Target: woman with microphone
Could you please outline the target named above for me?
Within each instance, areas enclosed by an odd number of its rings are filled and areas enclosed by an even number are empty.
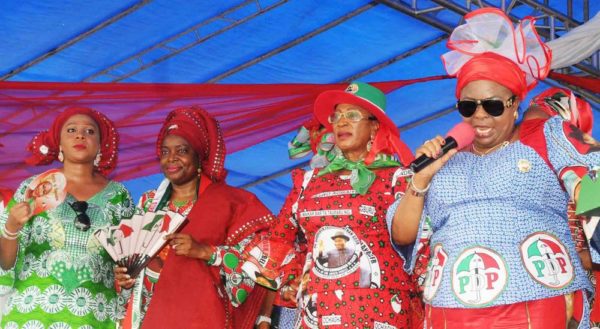
[[[512,23],[501,10],[487,8],[472,12],[465,17],[467,23],[455,29],[448,44],[453,51],[443,56],[447,71],[457,77],[457,108],[464,122],[472,126],[475,136],[472,146],[458,153],[455,148],[441,155],[444,139],[438,136],[425,142],[416,152],[437,159],[414,175],[410,186],[417,193],[408,193],[389,209],[392,239],[408,257],[415,255],[410,246],[425,222],[431,222],[431,257],[425,282],[424,298],[427,328],[566,328],[573,315],[573,304],[584,300],[583,290],[591,288],[575,249],[567,222],[566,211],[569,198],[578,199],[580,177],[586,174],[589,167],[600,164],[600,153],[591,151],[577,128],[559,118],[526,120],[517,131],[518,106],[539,79],[545,78],[549,69],[550,53],[532,27],[534,19],[525,19],[513,34]],[[589,327],[585,310],[581,322],[579,327]],[[523,48],[527,53],[514,53]],[[524,39],[513,44],[522,35]]]

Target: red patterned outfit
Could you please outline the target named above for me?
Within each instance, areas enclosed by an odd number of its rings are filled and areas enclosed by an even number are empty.
[[[136,329],[143,315],[141,325],[143,329],[184,328],[188,329],[197,328],[252,329],[266,292],[262,287],[255,288],[252,279],[244,276],[239,260],[245,246],[257,232],[266,230],[274,219],[268,210],[252,193],[226,185],[225,180],[226,172],[224,168],[225,146],[219,123],[205,111],[196,107],[184,107],[172,111],[166,118],[157,140],[157,156],[161,157],[165,135],[181,136],[194,150],[199,160],[197,198],[192,204],[175,206],[171,200],[173,183],[168,173],[156,192],[145,195],[139,207],[141,211],[152,211],[167,208],[186,215],[188,221],[179,233],[189,235],[194,242],[212,247],[213,252],[209,260],[196,259],[164,250],[158,255],[165,265],[153,267],[159,269],[159,274],[154,272],[153,279],[144,281],[145,295],[135,294],[133,300],[136,312],[124,323]],[[176,166],[183,166],[177,155],[169,155],[167,159],[161,158],[161,163],[172,163]],[[190,154],[188,150],[183,149],[182,154]],[[140,300],[149,304],[141,305]]]
[[[222,278],[220,268],[227,266],[226,261],[214,266],[199,260],[168,253],[157,283],[151,286],[154,290],[149,307],[142,323],[142,328],[252,328],[265,292],[263,288],[255,288],[241,306],[234,308],[226,290],[226,286]],[[187,217],[189,221],[180,232],[192,235],[195,241],[202,241],[217,247],[216,253],[238,253],[226,246],[234,246],[255,232],[265,229],[272,219],[270,213],[258,199],[248,192],[220,183],[211,183],[200,195]],[[226,281],[234,281],[228,274],[237,275],[225,269]]]
[[[293,173],[294,186],[283,207],[276,225],[272,230],[273,239],[281,239],[292,243],[299,227],[306,237],[307,251],[298,303],[300,312],[296,327],[309,328],[410,328],[413,314],[412,302],[419,303],[416,297],[415,284],[403,269],[404,262],[392,248],[386,228],[385,218],[388,207],[395,199],[395,194],[404,192],[410,172],[397,167],[372,170],[377,177],[365,195],[358,194],[350,184],[350,177],[333,173],[319,176],[317,169],[301,194],[304,177],[303,172],[298,170]],[[297,212],[292,209],[297,200]],[[346,257],[349,251],[352,256]]]

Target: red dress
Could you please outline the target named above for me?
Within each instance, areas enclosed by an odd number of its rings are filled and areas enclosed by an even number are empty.
[[[386,224],[386,211],[397,195],[403,193],[407,185],[408,171],[401,168],[375,169],[376,179],[365,195],[357,194],[351,186],[349,177],[333,174],[318,176],[316,171],[301,194],[304,176],[302,170],[293,172],[294,187],[288,197],[272,231],[272,239],[293,242],[299,227],[305,239],[307,253],[301,276],[302,281],[298,303],[301,314],[295,327],[311,328],[411,328],[411,318],[415,312],[422,314],[416,295],[415,283],[403,269],[404,262],[392,248]],[[296,201],[298,202],[296,211],[291,210]],[[392,178],[397,171],[397,179]]]
[[[217,266],[210,266],[204,261],[169,253],[162,268],[159,279],[155,286],[151,302],[142,324],[143,329],[165,328],[252,328],[266,291],[262,288],[255,288],[241,307],[234,308],[229,301]],[[187,217],[189,221],[180,232],[190,234],[194,240],[214,246],[234,246],[249,235],[268,227],[272,219],[270,212],[252,193],[220,183],[211,183],[199,196],[194,206]]]

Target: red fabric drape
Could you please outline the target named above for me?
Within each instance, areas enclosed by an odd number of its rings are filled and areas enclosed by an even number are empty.
[[[244,304],[237,308],[233,308],[227,299],[221,297],[224,293],[218,266],[210,266],[205,262],[187,257],[177,256],[174,252],[170,252],[166,259],[142,325],[142,329],[182,328],[199,329],[197,328],[252,329],[267,290],[256,286]],[[267,229],[272,220],[269,210],[253,195],[243,190],[231,187],[223,183],[210,183],[199,196],[188,216],[188,222],[180,232],[191,235],[195,241],[201,241],[213,246],[234,245],[238,243],[249,235]]]
[[[112,178],[119,180],[137,178],[158,172],[154,147],[157,134],[167,113],[177,107],[188,105],[199,105],[220,121],[229,154],[298,128],[302,122],[308,119],[312,110],[312,104],[319,93],[332,89],[344,89],[347,84],[274,84],[252,85],[192,84],[55,83],[39,82],[0,82],[0,145],[0,176],[4,185],[13,188],[20,182],[33,174],[48,170],[50,166],[30,167],[23,162],[27,155],[25,148],[32,137],[41,130],[48,129],[57,113],[74,104],[90,107],[105,114],[117,124],[121,138],[117,170],[112,174]],[[404,86],[418,82],[442,79],[446,77],[438,76],[419,79],[372,83],[387,93]]]
[[[569,83],[569,84],[580,87],[589,91],[596,93],[600,93],[600,79],[592,77],[582,77],[570,75],[562,74],[554,72],[550,72],[549,77],[556,80]]]

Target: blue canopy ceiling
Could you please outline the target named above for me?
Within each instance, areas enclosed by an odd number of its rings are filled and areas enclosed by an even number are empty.
[[[28,1],[6,0],[0,3],[0,32],[3,36],[0,48],[0,78],[11,81],[220,83],[329,83],[354,80],[377,81],[406,79],[445,74],[439,55],[447,51],[445,43],[449,31],[460,23],[469,3],[473,3],[472,10],[481,6],[504,7],[515,20],[529,15],[539,17],[538,30],[547,38],[552,30],[557,38],[567,29],[582,24],[600,11],[600,1],[590,0],[512,0],[479,1],[451,0],[288,0],[236,0],[202,1],[178,0],[114,1],[94,0]],[[413,148],[434,134],[442,134],[461,119],[452,110],[454,99],[454,80],[442,80],[408,86],[390,94],[388,98],[389,114],[401,129],[403,139]],[[287,157],[287,143],[295,133],[291,132],[228,156],[229,184],[246,187],[257,195],[276,213],[290,188],[289,169],[306,163],[305,159],[291,161]],[[126,182],[134,196],[157,185],[161,175]],[[596,58],[572,68],[570,73],[580,72],[599,77],[597,53]],[[596,122],[600,122],[599,95],[591,95]],[[531,95],[558,83],[549,80],[539,85]],[[600,137],[600,129],[597,124],[593,136]]]

